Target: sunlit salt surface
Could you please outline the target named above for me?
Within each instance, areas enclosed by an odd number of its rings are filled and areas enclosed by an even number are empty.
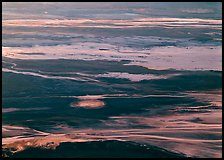
[[[77,102],[69,104],[72,106],[70,107],[76,107],[87,108],[91,109],[92,108],[100,108],[104,106],[104,102],[99,100],[84,100]]]
[[[130,48],[130,50],[134,53],[124,52],[121,53],[113,48],[116,46],[108,46],[105,48],[110,48],[110,50],[102,51],[90,47],[94,44],[83,43],[85,44],[78,44],[71,46],[64,45],[60,46],[39,46],[30,48],[16,47],[3,47],[3,56],[11,58],[24,59],[65,59],[88,60],[113,60],[117,61],[126,60],[132,61],[128,65],[136,65],[145,67],[151,69],[163,70],[166,69],[189,70],[222,70],[222,63],[221,59],[222,55],[222,46],[204,46],[182,47],[175,47],[173,46],[152,48],[151,50],[147,50],[137,51]],[[21,52],[28,53],[45,53],[43,54],[33,55],[21,54]],[[103,47],[105,44],[99,44],[95,43],[94,46],[100,46],[97,48]]]
[[[203,19],[196,19],[190,18],[192,19],[182,18],[138,18],[140,19],[124,20],[93,20],[89,19],[69,20],[47,20],[43,19],[33,20],[4,20],[3,23],[4,26],[25,26],[40,27],[38,26],[45,27],[67,27],[72,26],[81,27],[102,28],[122,28],[143,27],[153,27],[157,26],[174,27],[205,27],[203,28],[212,27],[221,27],[222,22],[221,20]]]
[[[131,74],[127,73],[115,72],[109,72],[111,73],[103,74],[99,74],[95,76],[98,77],[109,77],[113,78],[128,79],[131,81],[136,82],[144,80],[162,79],[170,78],[170,77],[179,75],[181,74],[179,74],[163,75],[159,76],[151,74]]]

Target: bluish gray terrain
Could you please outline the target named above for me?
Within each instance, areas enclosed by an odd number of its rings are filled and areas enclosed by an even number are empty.
[[[2,157],[43,157],[47,158],[68,157],[144,157],[179,158],[183,157],[216,158],[222,157],[222,14],[222,3],[214,2],[114,2],[87,3],[75,2],[33,2],[29,3],[21,2],[3,2],[2,41]]]

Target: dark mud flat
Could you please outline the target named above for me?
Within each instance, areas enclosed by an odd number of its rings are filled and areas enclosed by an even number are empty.
[[[50,149],[38,148],[29,148],[23,151],[12,154],[8,151],[7,150],[3,151],[2,155],[6,156],[11,154],[11,158],[110,158],[159,158],[157,157],[164,158],[184,158],[185,156],[181,154],[170,152],[154,146],[144,145],[139,144],[134,142],[126,142],[109,140],[107,141],[98,141],[84,142],[72,143],[68,142],[60,144],[55,150]]]
[[[27,60],[15,59],[7,58],[3,57],[3,60],[8,62],[11,63],[16,63],[18,68],[31,68],[34,70],[40,70],[46,72],[66,72],[79,72],[95,74],[110,72],[118,72],[139,73],[149,73],[151,72],[147,69],[143,67],[137,66],[126,66],[123,64],[127,64],[131,61],[122,61],[118,62],[114,61],[98,60],[91,61],[79,60],[56,59],[46,60]],[[3,63],[3,67],[8,64]]]
[[[100,82],[85,82],[69,80],[53,79],[49,79],[28,75],[3,72],[2,78],[3,84],[3,99],[4,109],[16,108],[21,109],[14,112],[8,112],[3,114],[4,123],[18,125],[24,125],[29,127],[42,130],[44,125],[49,128],[48,124],[53,125],[59,123],[63,123],[75,126],[89,126],[98,124],[100,119],[106,119],[111,116],[118,116],[124,114],[142,114],[147,109],[151,111],[150,116],[157,114],[153,110],[163,110],[158,113],[160,116],[167,113],[167,110],[183,105],[188,106],[206,106],[206,103],[189,97],[169,97],[169,95],[182,95],[183,92],[190,91],[202,91],[218,89],[222,87],[222,71],[200,71],[154,70],[148,70],[142,67],[136,66],[124,66],[125,62],[99,61],[64,60],[15,60],[8,58],[3,58],[6,62],[18,64],[13,70],[21,70],[32,69],[32,73],[45,72],[50,72],[56,76],[63,76],[57,72],[62,72],[67,76],[82,78],[80,75],[66,75],[66,72],[76,72],[94,74],[105,73],[108,71],[114,72],[115,71],[143,74],[148,73],[158,75],[177,73],[181,75],[166,79],[150,80],[146,80],[138,82],[132,82],[126,79],[117,79],[113,77],[107,78],[94,78]],[[130,96],[127,98],[120,98],[122,97],[104,99],[105,106],[96,110],[90,110],[82,108],[76,108],[70,107],[70,103],[77,103],[79,99],[68,96],[115,94],[124,93]],[[140,96],[165,94],[168,97],[154,97],[138,98],[130,97],[134,94],[139,94]],[[7,63],[3,63],[3,67],[10,69],[11,66]],[[40,108],[33,112],[32,108]],[[46,77],[51,74],[45,73]],[[41,110],[47,107],[47,110]],[[34,121],[25,121],[29,119]],[[26,110],[30,108],[32,110]],[[83,121],[88,123],[83,123]]]

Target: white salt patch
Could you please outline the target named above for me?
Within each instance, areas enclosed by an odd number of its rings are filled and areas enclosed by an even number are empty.
[[[146,27],[144,26],[150,27],[163,26],[167,27],[168,26],[172,26],[175,24],[179,24],[179,27],[190,27],[188,26],[197,27],[205,27],[210,28],[216,25],[221,26],[223,20],[204,19],[190,18],[192,19],[186,18],[167,18],[163,17],[165,18],[139,18],[127,20],[109,20],[103,19],[99,20],[81,19],[71,20],[67,19],[59,20],[46,19],[28,20],[16,19],[18,20],[3,20],[2,25],[5,26],[21,26],[46,27],[44,26],[56,27],[60,26],[61,27],[66,27],[70,26],[70,27],[74,26],[79,27],[103,28],[127,28]],[[205,10],[198,10],[195,12],[205,12]],[[183,10],[184,12],[188,11],[189,13],[189,10]]]
[[[181,47],[157,47],[150,50],[151,56],[146,58],[144,63],[140,62],[132,62],[126,65],[136,65],[143,66],[150,69],[166,69],[187,70],[215,70],[222,71],[222,46],[195,46],[193,47],[185,47],[187,48]]]
[[[97,77],[105,77],[116,78],[120,78],[129,79],[131,81],[136,82],[144,80],[160,79],[164,79],[169,78],[169,77],[178,75],[179,74],[161,75],[145,74],[133,74],[121,72],[109,72],[106,74],[98,74]]]
[[[2,47],[3,51],[3,56],[6,57],[20,59],[57,59],[61,58],[65,59],[88,60],[106,60],[113,61],[130,60],[130,63],[124,65],[136,65],[152,69],[160,70],[163,69],[190,70],[215,70],[222,71],[222,46],[200,46],[178,47],[169,46],[167,47],[156,47],[149,50],[139,50],[127,47],[123,49],[119,50],[116,46],[107,44],[95,43],[78,43],[71,46],[66,45],[56,46],[41,46],[29,48],[23,47]],[[27,53],[45,53],[45,55],[29,55],[17,54],[22,52]],[[106,48],[109,50],[98,50],[101,48]]]
[[[87,100],[82,100],[78,102],[71,103],[71,107],[78,107],[90,109],[96,108],[100,108],[104,106],[105,104],[103,101],[94,99],[89,99]]]

